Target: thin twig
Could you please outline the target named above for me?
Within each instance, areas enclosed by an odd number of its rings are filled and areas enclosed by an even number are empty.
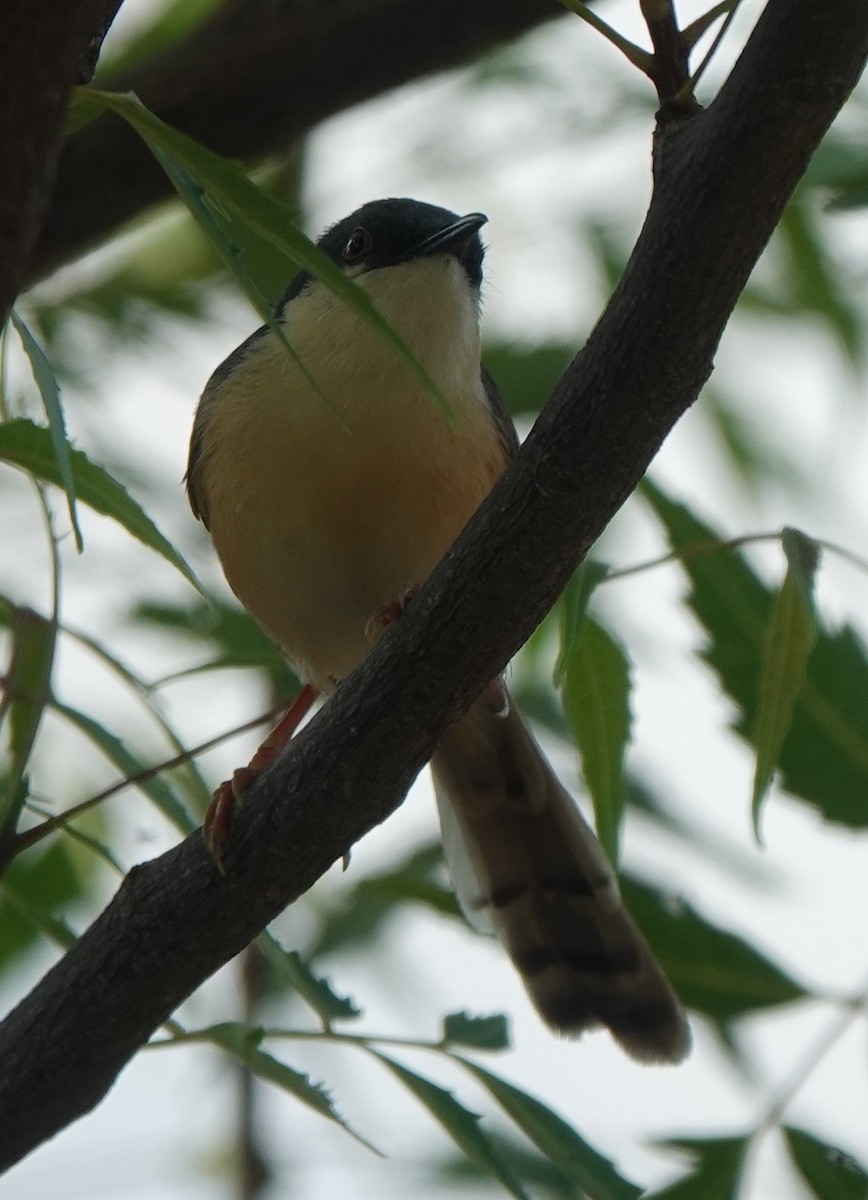
[[[166,771],[171,770],[241,734],[245,733],[273,719],[283,711],[283,706],[278,706],[244,723],[163,761],[116,782],[102,791],[57,815],[30,829],[17,834],[11,841],[3,856],[4,863],[23,850],[35,844],[53,832],[64,828],[69,821],[129,787],[143,783]]]
[[[653,66],[653,56],[647,51],[631,42],[601,18],[582,0],[560,0],[562,5],[585,21],[600,33],[626,57],[631,63],[650,77]]]

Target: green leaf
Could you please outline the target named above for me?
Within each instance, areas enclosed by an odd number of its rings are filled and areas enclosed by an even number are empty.
[[[0,835],[14,829],[27,794],[26,770],[44,710],[51,698],[51,681],[57,633],[56,625],[28,608],[15,607],[11,611],[9,624],[12,644],[12,657],[0,695],[0,726],[8,717],[10,729],[9,745],[10,761],[8,775],[0,783]]]
[[[186,836],[196,830],[197,824],[178,800],[172,787],[163,779],[158,776],[142,779],[136,778],[149,769],[151,764],[144,762],[130,751],[121,739],[85,713],[55,702],[56,711],[68,720],[90,740],[120,772],[123,778],[132,780],[171,824]]]
[[[821,190],[828,210],[833,212],[868,206],[868,146],[863,138],[854,138],[852,130],[844,137],[833,129],[823,139],[813,156],[801,188]]]
[[[328,980],[313,973],[297,952],[285,950],[267,930],[257,938],[257,944],[272,968],[280,974],[317,1014],[327,1028],[335,1021],[355,1019],[361,1016],[361,1011],[349,997],[337,995]]]
[[[568,1124],[538,1100],[468,1060],[456,1056],[465,1068],[478,1080],[525,1135],[559,1168],[579,1185],[591,1200],[634,1200],[644,1190],[621,1176],[610,1161],[599,1154]]]
[[[593,800],[598,835],[610,860],[617,865],[619,834],[626,794],[624,760],[631,729],[630,696],[630,669],[625,653],[612,636],[592,618],[586,617],[571,649],[562,658],[563,700],[568,721],[581,756],[584,778]]]
[[[121,75],[150,60],[195,33],[220,5],[221,0],[174,0],[174,2],[157,7],[142,14],[146,23],[134,32],[130,41],[124,41],[117,50],[110,41],[107,54],[101,54],[97,70],[97,77]]]
[[[25,324],[13,310],[11,314],[11,321],[20,339],[31,365],[31,369],[41,395],[46,412],[59,476],[66,495],[70,518],[78,550],[83,550],[83,540],[77,517],[75,487],[71,459],[71,449],[66,432],[64,416],[60,398],[60,388],[50,361]]]
[[[518,346],[510,342],[487,342],[484,348],[483,358],[487,368],[496,382],[509,412],[514,416],[524,415],[535,416],[539,411],[574,356],[574,348],[567,344],[552,343],[529,346]]]
[[[742,1172],[750,1141],[747,1137],[712,1139],[688,1139],[668,1140],[660,1144],[686,1152],[693,1161],[693,1169],[690,1174],[660,1191],[653,1193],[648,1200],[737,1200]]]
[[[232,1055],[258,1077],[276,1085],[316,1112],[337,1124],[363,1145],[377,1153],[374,1147],[353,1130],[336,1108],[330,1095],[321,1085],[312,1083],[309,1077],[297,1071],[258,1048],[264,1036],[262,1029],[253,1029],[237,1023],[227,1022],[200,1030],[198,1035],[203,1036]]]
[[[464,1012],[447,1014],[443,1021],[443,1042],[450,1045],[460,1045],[487,1051],[497,1051],[507,1049],[510,1043],[507,1017],[503,1014],[473,1017]]]
[[[365,879],[349,889],[323,917],[319,934],[307,952],[310,960],[349,945],[367,945],[382,933],[401,903],[418,903],[450,917],[462,919],[454,894],[431,877],[443,870],[442,844],[437,840],[413,851],[390,871]]]
[[[379,313],[366,291],[349,278],[331,259],[295,227],[296,214],[275,197],[257,187],[238,166],[162,122],[142,104],[135,95],[103,92],[88,87],[75,89],[74,108],[116,112],[139,133],[166,172],[176,190],[258,311],[286,344],[246,266],[241,247],[234,245],[224,236],[221,219],[224,215],[238,219],[298,266],[317,276],[331,291],[390,342],[442,408],[447,406],[435,384],[399,335]]]
[[[69,845],[62,841],[58,841],[47,847],[29,851],[20,855],[11,862],[0,886],[0,974],[6,971],[39,941],[39,935],[50,931],[50,936],[60,944],[66,944],[62,939],[73,936],[57,914],[82,897],[85,890],[81,877],[74,867]]]
[[[802,999],[808,992],[744,940],[708,921],[688,904],[677,898],[667,899],[655,890],[634,880],[621,877],[621,886],[626,904],[651,945],[663,968],[685,1005],[720,1023],[760,1010]]]
[[[800,188],[789,202],[775,236],[784,243],[789,257],[787,285],[793,312],[803,319],[806,313],[814,313],[823,320],[832,334],[837,338],[841,348],[854,364],[860,364],[863,350],[863,325],[858,306],[846,293],[843,285],[845,277],[838,262],[829,252],[829,239],[819,227],[823,218],[806,189]]]
[[[586,558],[570,579],[559,600],[560,620],[560,649],[554,672],[554,679],[557,686],[562,686],[569,659],[574,653],[582,633],[591,597],[598,584],[606,578],[608,571],[606,564]]]
[[[191,670],[186,674],[229,667],[257,668],[266,671],[274,695],[291,696],[301,689],[301,684],[274,643],[239,605],[214,599],[204,602],[197,597],[189,604],[173,604],[151,601],[140,602],[132,611],[132,618],[138,624],[143,622],[154,626],[164,632],[177,634],[186,647],[196,638],[209,649],[216,651],[217,656]]]
[[[784,1127],[783,1132],[793,1161],[804,1181],[818,1200],[868,1200],[868,1171],[851,1156],[819,1140],[805,1131],[794,1127]]]
[[[782,786],[816,807],[826,819],[859,829],[868,826],[868,667],[864,645],[849,627],[830,633],[820,625],[807,667],[806,676],[779,759]],[[756,728],[758,705],[757,683],[774,597],[748,565],[743,555],[731,549],[720,550],[721,537],[683,505],[675,502],[646,480],[641,490],[666,529],[671,546],[681,552],[683,567],[692,583],[688,603],[710,639],[702,654],[739,710],[734,728],[749,741]]]
[[[112,654],[105,645],[83,632],[66,626],[63,630],[67,636],[86,648],[114,674],[136,694],[144,700],[148,716],[156,722],[175,753],[179,755],[188,753],[184,743],[161,713],[153,694],[153,687]],[[212,786],[207,784],[194,759],[189,759],[173,769],[173,781],[188,796],[193,812],[204,811],[212,795]]]
[[[813,598],[813,585],[820,552],[814,542],[793,528],[783,532],[783,546],[788,564],[783,584],[772,608],[760,679],[758,708],[754,738],[757,754],[752,796],[752,811],[755,835],[759,841],[759,819],[762,802],[768,792],[784,741],[791,725],[796,703],[804,682],[809,655],[816,639],[816,620]]]
[[[480,1117],[460,1104],[451,1093],[378,1051],[370,1050],[371,1054],[386,1066],[422,1104],[465,1154],[490,1176],[499,1180],[510,1194],[520,1200],[529,1200],[521,1184],[479,1125]]]
[[[131,535],[171,563],[201,592],[201,587],[188,564],[119,483],[101,467],[91,462],[83,452],[71,448],[69,455],[77,498],[98,512],[115,520]],[[21,417],[0,424],[0,459],[56,486],[64,486],[58,463],[50,430]]]

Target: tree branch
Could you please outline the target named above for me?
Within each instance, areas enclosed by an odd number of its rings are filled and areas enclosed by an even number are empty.
[[[0,1167],[8,1166],[99,1101],[127,1061],[182,1000],[396,807],[443,732],[532,632],[577,564],[644,473],[660,444],[710,374],[713,354],[734,304],[821,137],[857,80],[868,53],[868,7],[863,0],[769,0],[745,51],[714,104],[663,140],[652,204],[628,267],[593,335],[565,374],[515,462],[405,615],[252,791],[236,822],[222,878],[196,836],[130,874],[113,901],[78,943],[0,1026]]]
[[[71,86],[89,79],[103,38],[122,0],[4,0],[0,46],[0,275],[0,329],[4,324],[21,285],[27,260],[38,235],[51,190],[66,104]]]
[[[558,10],[536,0],[383,0],[286,0],[282,3],[252,4],[247,0],[229,0],[196,34],[139,68],[102,83],[115,90],[134,91],[157,116],[221,154],[253,163],[270,153],[282,152],[318,123],[340,111],[414,79],[457,66],[555,16]],[[105,117],[71,137],[63,148],[50,212],[28,268],[31,283],[95,243],[152,204],[173,194],[166,176],[136,134],[121,121]]]

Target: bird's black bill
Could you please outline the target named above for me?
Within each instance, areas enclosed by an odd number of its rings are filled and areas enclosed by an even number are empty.
[[[488,220],[487,215],[480,213],[472,213],[464,216],[430,236],[412,248],[407,258],[415,258],[445,252],[459,248],[465,243],[469,241]]]

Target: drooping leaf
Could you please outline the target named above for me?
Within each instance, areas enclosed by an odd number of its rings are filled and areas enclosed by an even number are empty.
[[[780,751],[778,766],[784,788],[815,806],[826,819],[856,828],[868,827],[868,658],[859,636],[848,626],[832,633],[820,625],[787,737]],[[772,593],[751,569],[741,552],[719,549],[721,537],[683,505],[671,500],[660,488],[645,481],[642,491],[666,530],[671,545],[681,551],[683,568],[692,583],[688,603],[710,640],[702,654],[737,707],[736,731],[749,741],[756,727],[760,665],[773,602]]]
[[[800,1175],[817,1200],[868,1200],[868,1170],[850,1155],[821,1141],[804,1130],[793,1127],[784,1127],[783,1131],[791,1157]]]
[[[203,1029],[199,1033],[231,1054],[258,1077],[274,1084],[316,1112],[337,1124],[363,1145],[377,1153],[374,1147],[357,1133],[337,1110],[329,1093],[319,1084],[313,1083],[308,1076],[297,1071],[259,1048],[263,1037],[263,1031],[232,1022],[226,1022]]]
[[[787,559],[787,571],[781,588],[773,604],[762,661],[756,722],[753,738],[757,753],[752,798],[752,811],[755,835],[759,838],[759,818],[762,802],[768,791],[805,677],[808,659],[816,637],[816,619],[813,600],[813,584],[820,553],[816,544],[796,530],[788,529],[783,532],[783,546]]]
[[[84,734],[118,770],[123,778],[135,780],[135,786],[141,790],[170,823],[185,836],[194,831],[198,824],[179,800],[170,784],[158,775],[142,779],[136,778],[149,770],[151,764],[143,761],[130,750],[123,741],[98,721],[84,713],[69,706],[55,703],[56,711]]]
[[[281,975],[315,1012],[327,1028],[333,1021],[357,1019],[361,1015],[361,1011],[350,997],[337,995],[328,979],[314,974],[296,951],[286,951],[271,934],[266,931],[257,938],[257,944],[272,968]]]
[[[582,634],[590,600],[596,588],[606,577],[608,570],[606,564],[594,559],[586,559],[574,573],[560,597],[558,606],[560,614],[560,648],[554,672],[555,684],[562,685],[570,657],[575,653],[578,642]]]
[[[27,766],[44,710],[51,698],[51,679],[57,635],[56,625],[30,609],[12,606],[9,623],[12,646],[11,661],[0,691],[0,727],[5,720],[9,720],[9,768],[5,778],[0,781],[0,835],[15,828],[27,792],[26,781]]]
[[[465,1012],[459,1012],[446,1015],[443,1021],[443,1042],[452,1046],[459,1045],[487,1051],[500,1051],[508,1048],[510,1043],[507,1017],[503,1014],[496,1014],[485,1016],[471,1016]]]
[[[624,762],[631,726],[630,697],[630,669],[625,653],[614,637],[593,619],[586,617],[570,651],[565,651],[562,659],[563,701],[568,720],[581,756],[584,779],[593,800],[597,833],[613,865],[618,863],[619,835],[626,793]]]
[[[115,520],[132,536],[162,556],[177,569],[201,592],[201,587],[188,564],[120,484],[105,469],[90,461],[82,451],[70,449],[69,456],[77,499],[98,512]],[[63,479],[57,462],[51,431],[24,418],[16,418],[0,424],[0,462],[6,462],[56,486],[63,487]]]
[[[802,999],[808,994],[804,988],[742,938],[711,923],[684,901],[676,897],[666,898],[648,886],[622,876],[622,891],[628,907],[651,945],[684,1004],[721,1024],[751,1012]]]
[[[547,1200],[585,1200],[585,1195],[571,1177],[550,1160],[527,1144],[525,1139],[517,1130],[513,1136],[492,1135],[492,1141],[501,1157],[510,1165],[513,1171],[532,1192],[532,1197],[543,1197]],[[501,1190],[498,1184],[467,1157],[459,1153],[428,1156],[432,1172],[441,1188],[445,1187],[448,1194],[463,1196],[472,1188],[479,1192],[484,1187],[499,1195]]]
[[[438,840],[414,850],[391,870],[364,879],[345,893],[330,911],[324,914],[319,932],[307,951],[310,961],[347,945],[370,942],[379,936],[401,903],[416,903],[457,919],[463,919],[453,893],[434,877],[443,871],[443,847]]]
[[[71,524],[79,552],[84,546],[77,516],[75,485],[71,459],[71,448],[67,435],[58,381],[49,359],[26,325],[13,309],[11,320],[31,365],[31,369],[42,399],[45,409],[61,485],[66,495]]]
[[[188,674],[231,667],[254,668],[264,670],[275,695],[291,697],[302,685],[274,643],[239,605],[214,599],[204,602],[197,598],[192,604],[177,604],[145,600],[136,605],[132,612],[133,621],[150,624],[164,632],[177,635],[188,645],[194,640],[201,643],[216,655],[197,667],[191,668]]]
[[[155,721],[176,754],[187,753],[185,745],[170,723],[162,714],[153,693],[153,685],[143,679],[111,652],[104,643],[81,630],[64,626],[64,632],[67,637],[85,647],[122,682],[145,701],[146,712]],[[194,758],[189,758],[184,764],[173,769],[173,782],[187,794],[192,810],[196,812],[204,810],[212,795],[212,786],[207,783]]]
[[[642,1194],[642,1189],[620,1175],[611,1162],[596,1151],[566,1122],[540,1101],[474,1063],[459,1057],[463,1065],[486,1089],[516,1125],[557,1167],[575,1181],[591,1200],[633,1200]]]
[[[393,347],[425,385],[429,393],[442,407],[446,404],[435,384],[399,335],[380,314],[367,292],[346,275],[329,257],[296,228],[295,213],[274,196],[257,187],[236,164],[165,124],[145,107],[135,95],[105,92],[88,87],[75,89],[73,109],[112,111],[128,122],[143,139],[162,166],[179,195],[259,313],[283,341],[283,333],[274,323],[270,308],[250,272],[241,247],[227,239],[221,219],[223,213],[238,218],[298,267],[309,271],[364,320],[368,321]]]
[[[382,1053],[371,1050],[372,1055],[383,1063],[418,1100],[465,1154],[490,1175],[499,1180],[510,1194],[520,1200],[529,1200],[521,1183],[498,1152],[494,1144],[480,1127],[480,1117],[458,1102],[453,1094]]]
[[[739,1185],[750,1140],[747,1136],[730,1138],[688,1139],[668,1140],[661,1144],[686,1153],[694,1163],[690,1174],[650,1196],[647,1200],[738,1200]]]

